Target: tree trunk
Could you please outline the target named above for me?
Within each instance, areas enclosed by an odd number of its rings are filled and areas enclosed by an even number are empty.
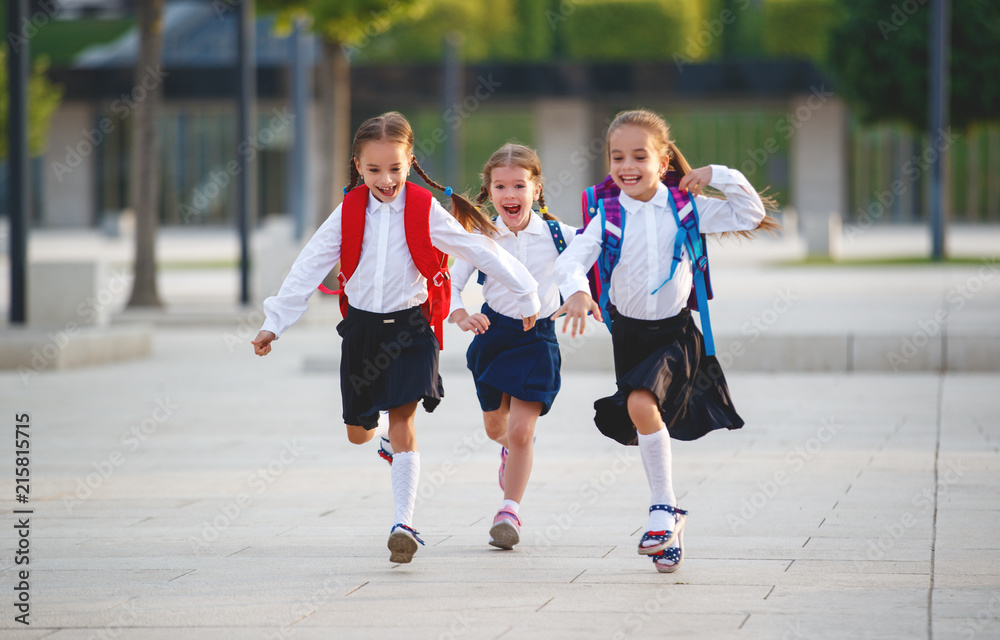
[[[138,100],[133,116],[133,135],[131,145],[132,168],[130,198],[136,221],[135,257],[134,264],[135,279],[128,307],[162,307],[157,293],[155,244],[158,222],[160,155],[160,143],[158,133],[158,119],[162,102],[162,82],[159,72],[162,56],[164,0],[139,0],[136,5],[136,22],[140,37],[139,52],[134,75],[134,87],[143,89],[146,93],[144,100]]]
[[[319,210],[312,228],[318,228],[344,198],[343,188],[348,184],[351,153],[350,72],[350,61],[341,43],[324,37],[322,41],[322,59],[320,71],[319,86],[321,104],[320,127],[322,170],[319,197]],[[338,269],[336,266],[323,282],[328,288],[335,289],[339,287],[337,280]]]
[[[323,38],[319,85],[321,108],[319,131],[323,167],[317,216],[312,228],[317,228],[329,215],[343,199],[343,188],[348,184],[351,138],[350,89],[350,62],[341,44],[328,38]]]

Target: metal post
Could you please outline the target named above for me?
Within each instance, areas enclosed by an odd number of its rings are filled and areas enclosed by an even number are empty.
[[[311,94],[310,73],[310,62],[306,47],[310,40],[304,36],[305,29],[303,20],[299,19],[295,23],[290,45],[291,49],[292,107],[294,115],[293,129],[294,137],[290,161],[290,205],[294,223],[294,236],[296,240],[301,239],[306,223],[306,197],[307,183],[306,178],[307,164],[306,160],[308,151],[307,126],[309,98]]]
[[[462,41],[462,34],[452,31],[445,36],[445,53],[443,67],[443,113],[454,113],[455,107],[460,103],[463,86],[460,52]],[[445,152],[445,168],[444,175],[448,186],[461,190],[459,183],[460,177],[461,153],[461,135],[457,126],[451,125],[446,121],[446,125],[452,128],[446,131]]]
[[[239,148],[252,137],[251,126],[253,111],[253,102],[256,94],[255,77],[255,33],[254,4],[253,0],[243,0],[238,15],[238,33],[237,52],[239,85],[238,90],[238,115],[237,119]],[[238,220],[241,253],[240,262],[241,292],[239,301],[243,304],[249,304],[249,233],[254,202],[254,181],[250,173],[252,169],[247,153],[239,153],[240,172],[238,181],[239,195]]]
[[[929,104],[929,142],[932,146],[945,135],[949,119],[949,41],[950,23],[949,0],[932,0],[930,15],[930,48],[929,75],[930,79]],[[946,150],[942,144],[937,150],[936,159],[931,165],[930,170],[929,204],[932,239],[932,258],[941,261],[945,256],[945,232],[947,207],[945,183],[947,162]]]
[[[27,94],[29,47],[27,38],[7,37],[10,42],[8,62],[9,94],[8,137],[9,202],[10,242],[9,248],[11,283],[10,324],[24,324],[26,320],[26,281],[27,233],[30,205],[30,191],[28,181],[27,115]],[[11,35],[27,20],[27,0],[8,0],[7,25]]]

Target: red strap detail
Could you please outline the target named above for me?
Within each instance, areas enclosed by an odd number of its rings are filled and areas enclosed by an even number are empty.
[[[338,291],[331,290],[321,283],[318,288],[319,291],[325,294],[332,295],[338,295],[342,293],[342,290],[336,290]]]
[[[345,196],[341,210],[342,228],[341,261],[338,277],[341,286],[338,291],[331,292],[324,285],[319,286],[321,291],[340,295],[340,307],[342,316],[346,318],[349,302],[344,290],[344,285],[354,273],[360,260],[361,250],[364,233],[364,224],[368,198],[369,188],[363,184],[348,192]]]
[[[443,323],[450,310],[451,292],[448,256],[434,247],[430,239],[429,214],[433,196],[430,191],[408,181],[404,206],[404,221],[407,244],[412,258],[419,272],[427,279],[428,299],[421,307],[423,314],[434,330],[440,345],[443,349]],[[341,265],[338,277],[341,287],[338,291],[331,291],[321,284],[319,288],[323,293],[339,294],[342,314],[346,317],[348,306],[348,300],[343,287],[355,271],[359,262],[364,233],[364,223],[369,191],[367,185],[360,185],[346,194],[341,211],[342,223]]]
[[[428,299],[421,307],[424,316],[434,330],[439,342],[439,346],[443,349],[443,323],[450,310],[451,293],[450,276],[448,269],[448,256],[433,246],[430,236],[429,225],[429,215],[433,197],[430,191],[408,181],[404,211],[405,232],[408,247],[412,258],[419,272],[427,279]]]

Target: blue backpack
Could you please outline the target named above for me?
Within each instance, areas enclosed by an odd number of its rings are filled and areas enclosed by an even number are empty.
[[[715,355],[715,347],[707,301],[713,298],[708,270],[708,259],[704,235],[700,233],[697,208],[694,199],[688,192],[680,190],[678,186],[681,175],[674,171],[669,171],[663,181],[669,190],[671,208],[678,230],[675,241],[669,277],[651,295],[655,293],[673,278],[677,266],[681,261],[681,250],[685,248],[693,266],[693,281],[687,307],[699,312],[707,355]],[[597,261],[588,274],[592,296],[601,308],[604,321],[610,331],[611,321],[609,293],[612,273],[620,258],[626,219],[622,217],[619,199],[621,191],[609,175],[602,183],[588,188],[583,192],[583,222],[585,228],[595,216],[600,216],[602,228],[602,249]]]

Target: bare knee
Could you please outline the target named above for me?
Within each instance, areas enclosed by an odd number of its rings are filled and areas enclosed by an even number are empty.
[[[627,399],[627,408],[630,415],[634,417],[637,413],[648,413],[652,411],[658,411],[658,404],[656,396],[650,391],[646,389],[636,389],[631,392]]]
[[[509,410],[502,406],[499,410],[484,412],[483,416],[485,432],[490,439],[496,441],[502,439],[507,435],[509,415]]]
[[[357,425],[347,425],[347,433],[349,441],[353,444],[359,445],[364,444],[370,441],[374,435],[374,430],[368,430],[361,426]]]
[[[531,445],[533,441],[534,421],[519,421],[510,425],[508,432],[508,442],[510,448],[525,448]]]

